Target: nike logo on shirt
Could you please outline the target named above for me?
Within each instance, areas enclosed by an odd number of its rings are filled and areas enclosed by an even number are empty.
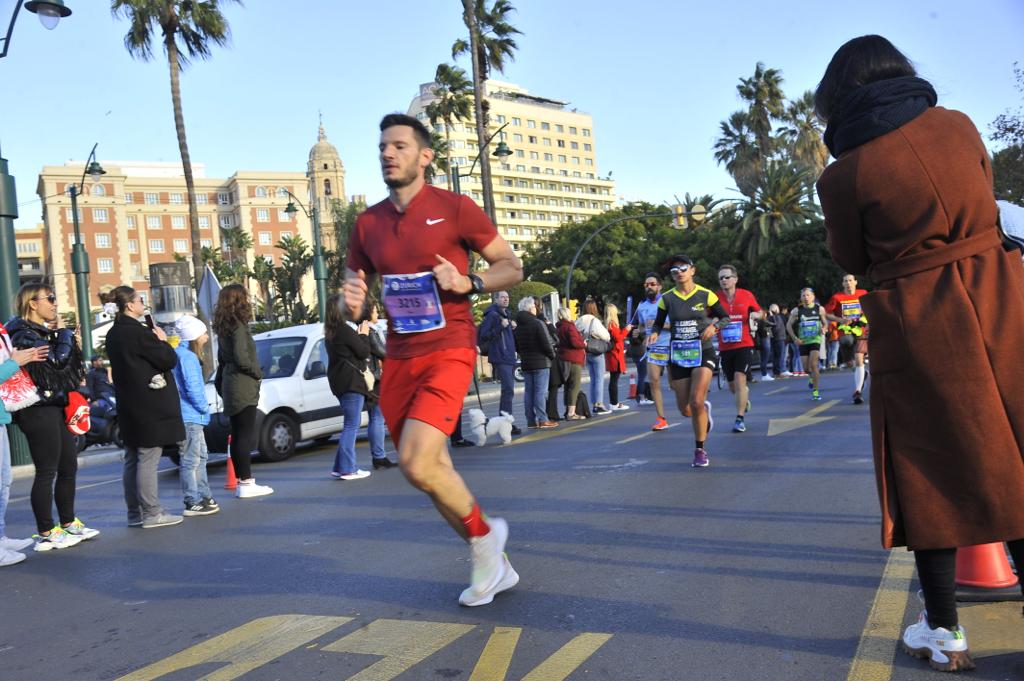
[[[444,221],[446,219],[444,218],[439,218],[437,219],[426,219],[426,223],[429,227],[430,226],[437,224]]]

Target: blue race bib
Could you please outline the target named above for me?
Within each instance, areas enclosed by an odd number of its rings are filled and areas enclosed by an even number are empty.
[[[414,274],[394,275],[384,275],[382,287],[383,302],[388,314],[390,328],[397,333],[417,333],[443,328],[445,322],[435,278],[432,272],[422,272]]]
[[[694,339],[692,340],[673,340],[671,343],[671,362],[676,365],[686,368],[695,368],[701,366],[702,352],[702,348],[700,339]]]

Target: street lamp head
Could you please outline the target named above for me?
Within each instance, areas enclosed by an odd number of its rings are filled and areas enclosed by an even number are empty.
[[[290,217],[294,216],[294,214],[298,212],[298,210],[293,201],[289,201],[284,211]]]
[[[61,19],[67,17],[72,13],[70,9],[65,6],[63,0],[30,0],[23,6],[29,11],[37,14],[41,23],[46,29],[51,30],[55,28]]]
[[[497,145],[495,150],[492,155],[498,157],[502,159],[506,158],[512,155],[513,153],[504,141],[500,141]]]
[[[707,212],[706,208],[700,204],[695,204],[690,211],[690,215],[695,223],[699,224],[703,222],[706,216]]]
[[[94,183],[98,183],[102,177],[106,172],[97,161],[94,160],[89,164],[86,172],[91,178]]]

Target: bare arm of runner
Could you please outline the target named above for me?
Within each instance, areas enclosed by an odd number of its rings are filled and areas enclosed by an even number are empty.
[[[509,244],[501,236],[497,236],[479,253],[489,265],[488,270],[475,274],[483,281],[483,292],[507,289],[523,280],[522,261],[517,257]],[[469,294],[472,290],[472,281],[468,275],[459,273],[456,267],[440,255],[436,255],[438,263],[433,270],[439,286],[444,290],[448,290],[459,294]]]

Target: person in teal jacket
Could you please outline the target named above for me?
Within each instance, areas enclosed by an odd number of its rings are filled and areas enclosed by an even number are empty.
[[[188,517],[195,516],[211,515],[221,510],[212,496],[207,477],[208,450],[205,440],[204,427],[210,422],[209,405],[207,400],[201,364],[197,356],[210,337],[207,328],[202,321],[190,315],[185,315],[174,324],[180,341],[175,350],[179,360],[172,372],[178,389],[182,417],[185,427],[186,439],[180,443],[180,476],[185,508],[183,515]]]
[[[33,538],[17,539],[7,537],[5,533],[5,516],[9,498],[9,493],[12,480],[11,453],[6,425],[13,421],[5,406],[0,400],[0,567],[17,564],[26,559],[26,555],[19,551],[34,544]],[[30,362],[45,359],[48,350],[47,346],[14,350],[11,346],[6,331],[0,325],[0,359],[0,384],[5,383],[15,375],[21,367]]]

